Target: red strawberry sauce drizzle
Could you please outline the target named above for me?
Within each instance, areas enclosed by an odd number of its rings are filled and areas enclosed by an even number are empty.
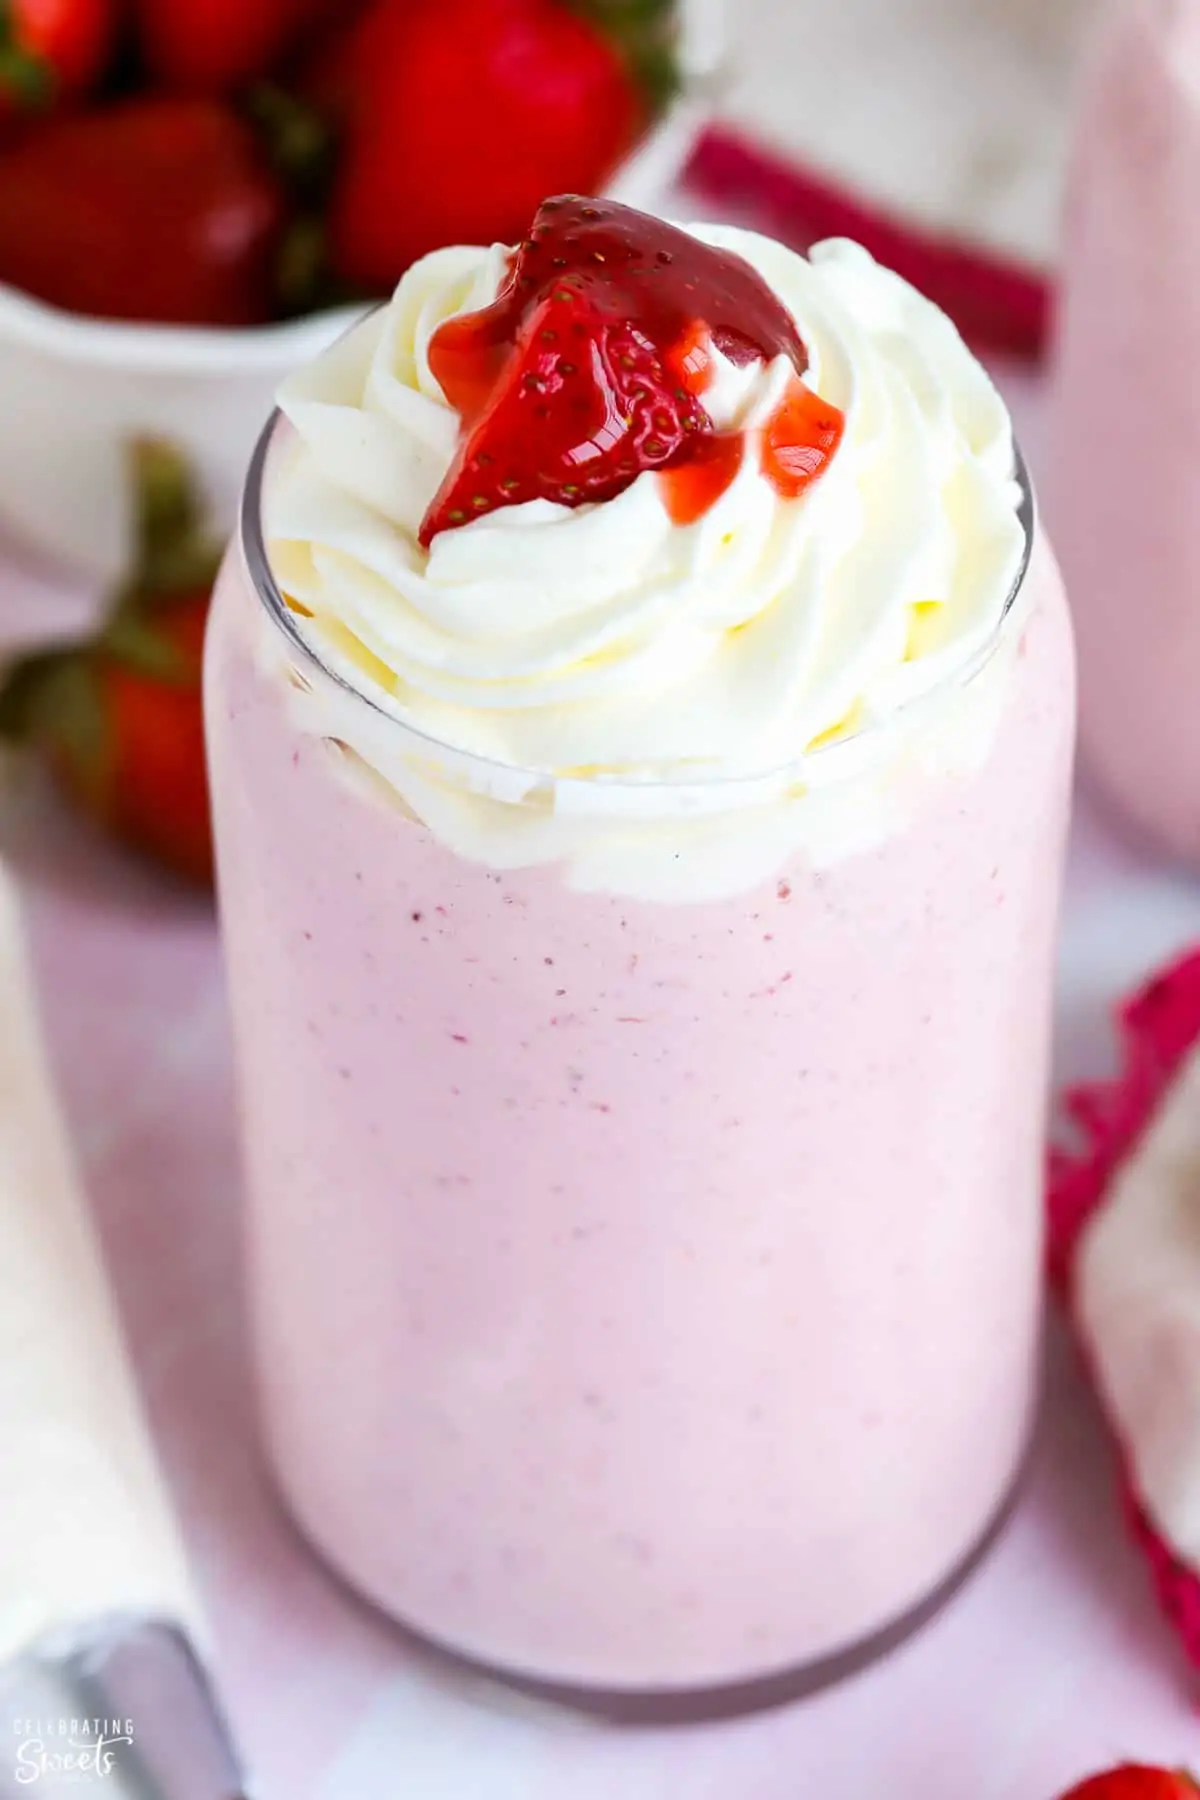
[[[429,343],[429,365],[464,427],[456,457],[421,526],[421,542],[498,508],[543,498],[571,507],[615,498],[648,469],[659,472],[668,514],[680,525],[700,519],[735,479],[754,435],[766,477],[784,498],[795,499],[823,473],[841,440],[845,416],[804,384],[809,359],[794,322],[763,279],[743,259],[615,202],[567,196],[546,200],[510,264],[509,278],[490,307],[444,321]],[[788,356],[795,371],[780,409],[762,432],[718,432],[702,401],[714,375],[712,348],[740,367]]]
[[[741,467],[746,447],[746,433],[712,433],[702,439],[689,459],[664,469],[660,475],[663,502],[673,523],[682,526],[690,525],[704,516],[733,482]]]

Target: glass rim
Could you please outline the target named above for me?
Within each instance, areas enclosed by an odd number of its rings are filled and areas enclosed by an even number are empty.
[[[533,788],[551,783],[557,787],[672,794],[734,792],[794,783],[802,773],[819,764],[823,771],[844,760],[847,752],[900,727],[951,691],[961,691],[983,673],[1000,647],[1029,571],[1037,529],[1037,508],[1027,463],[1014,435],[1014,479],[1021,493],[1016,515],[1025,537],[1022,558],[993,631],[964,664],[896,708],[892,714],[768,769],[674,779],[605,773],[583,776],[507,762],[437,737],[392,710],[327,663],[303,629],[301,617],[287,604],[271,567],[263,526],[263,489],[271,448],[285,415],[276,406],[262,429],[248,467],[239,513],[238,536],[247,570],[261,606],[302,664],[371,711],[392,728],[408,735],[428,753],[477,766],[511,783],[515,778]]]

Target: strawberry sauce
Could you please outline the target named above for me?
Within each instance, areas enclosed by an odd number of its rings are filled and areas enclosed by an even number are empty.
[[[796,499],[824,470],[838,449],[844,432],[845,416],[838,408],[823,400],[798,378],[791,382],[783,404],[768,424],[763,439],[763,469],[768,480],[783,499]]]
[[[421,542],[500,507],[542,498],[570,507],[615,498],[648,469],[662,472],[667,509],[676,524],[694,523],[724,493],[743,464],[748,433],[718,433],[701,398],[712,381],[714,348],[738,367],[789,357],[796,374],[785,404],[762,436],[764,468],[781,495],[793,499],[822,472],[840,441],[844,418],[802,383],[809,359],[794,322],[764,280],[741,257],[702,243],[681,230],[615,203],[569,196],[546,201],[512,260],[509,279],[490,307],[445,321],[430,341],[429,365],[464,424],[458,453],[421,526]]]
[[[673,523],[680,526],[693,524],[703,517],[728,489],[740,470],[746,450],[746,433],[715,434],[706,439],[691,458],[665,470],[660,477],[665,507]]]

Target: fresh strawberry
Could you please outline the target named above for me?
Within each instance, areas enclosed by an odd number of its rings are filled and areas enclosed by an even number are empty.
[[[620,50],[602,29],[561,0],[372,0],[346,47],[334,55],[338,87],[349,99],[340,165],[330,202],[330,248],[335,271],[346,283],[372,291],[388,291],[412,261],[440,245],[515,240],[545,193],[569,189],[585,192],[600,187],[629,151],[647,122],[647,102]]]
[[[331,11],[333,0],[136,0],[135,14],[143,58],[154,84],[196,92],[225,93],[272,73],[305,36],[323,14]]]
[[[273,314],[277,262],[285,223],[283,191],[263,161],[251,129],[221,102],[146,96],[83,115],[54,119],[5,156],[0,166],[0,280],[63,309],[99,317],[203,326],[248,326],[264,322]]]
[[[103,72],[114,40],[114,0],[4,0],[0,5],[0,123],[19,115],[44,111],[61,100],[70,99],[89,91]]]
[[[147,443],[137,450],[143,523],[141,571],[118,598],[103,629],[89,643],[33,655],[10,672],[0,693],[0,735],[30,743],[41,752],[64,792],[104,831],[192,882],[210,884],[213,864],[201,696],[202,652],[217,551],[197,532],[194,497],[182,463],[168,446]]]
[[[813,437],[842,415],[814,399],[800,381],[808,357],[791,318],[760,276],[740,258],[617,203],[566,196],[544,202],[515,258],[505,287],[491,307],[450,319],[433,335],[430,365],[465,426],[459,452],[422,524],[421,542],[502,506],[543,498],[569,506],[614,498],[646,470],[697,471],[674,516],[697,516],[737,474],[742,446],[719,439],[702,401],[711,362],[709,343],[738,365],[788,356],[796,372],[795,387],[813,406],[793,398],[768,435],[771,457],[783,462],[788,444],[811,443],[804,480],[792,450],[793,496],[821,471],[837,442]]]
[[[1060,1800],[1195,1800],[1200,1794],[1200,1788],[1187,1773],[1140,1765],[1124,1765],[1106,1773],[1092,1777],[1070,1790]]]
[[[76,670],[80,694],[89,683],[99,731],[98,755],[81,758],[79,734],[68,729],[45,740],[52,766],[62,786],[83,809],[116,838],[193,882],[207,884],[212,880],[212,852],[201,693],[202,648],[211,592],[206,588],[178,595],[147,609],[140,623],[146,646],[153,646],[154,660],[148,667],[105,640],[85,651]]]

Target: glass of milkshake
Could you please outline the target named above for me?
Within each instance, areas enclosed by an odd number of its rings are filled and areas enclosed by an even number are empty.
[[[1072,600],[1079,648],[1081,744],[1086,768],[1127,817],[1174,855],[1200,862],[1200,541],[1196,527],[1200,450],[1200,229],[1200,10],[1189,0],[1119,0],[1108,8],[1084,81],[1069,192],[1054,387],[1054,460],[1048,505]]]
[[[1064,599],[994,390],[945,317],[853,245],[831,242],[805,259],[748,232],[670,227],[607,202],[548,202],[519,251],[448,249],[413,267],[390,304],[289,385],[256,460],[209,632],[207,695],[223,920],[243,1098],[250,1281],[266,1430],[281,1485],[304,1531],[353,1585],[425,1637],[503,1675],[631,1717],[712,1714],[801,1691],[887,1644],[950,1590],[1005,1509],[1028,1437],[1038,1337],[1042,1144],[1052,959],[1073,732],[1073,661]]]

